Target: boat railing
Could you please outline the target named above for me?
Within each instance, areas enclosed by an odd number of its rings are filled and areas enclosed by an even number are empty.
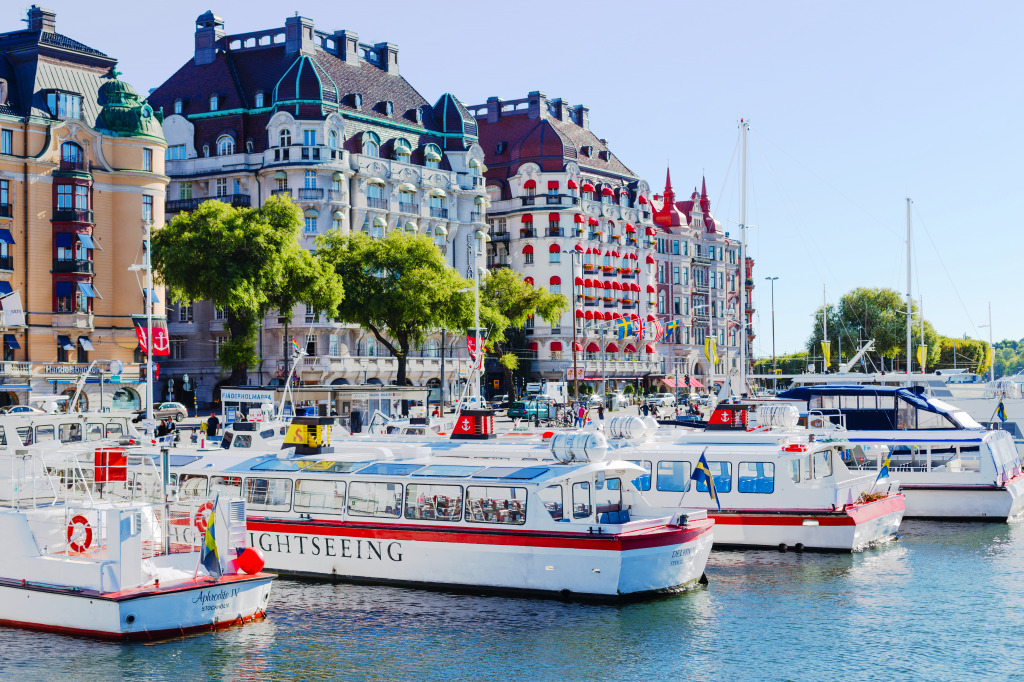
[[[834,411],[810,410],[807,417],[807,426],[809,429],[846,431],[846,415]]]

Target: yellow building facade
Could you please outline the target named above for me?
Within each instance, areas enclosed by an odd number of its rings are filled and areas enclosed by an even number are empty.
[[[119,80],[115,59],[56,32],[55,13],[33,6],[29,11],[27,30],[0,33],[0,295],[3,362],[0,366],[0,406],[26,403],[29,397],[73,392],[73,382],[95,363],[85,389],[87,407],[138,407],[145,398],[140,383],[140,356],[132,316],[145,314],[144,272],[131,266],[143,263],[146,222],[155,228],[163,224],[165,189],[169,179],[164,173],[165,144],[159,116],[129,85]],[[154,316],[164,316],[163,300],[154,302]]]

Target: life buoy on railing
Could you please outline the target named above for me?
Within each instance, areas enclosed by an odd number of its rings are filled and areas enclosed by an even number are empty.
[[[93,537],[93,532],[87,518],[81,515],[75,515],[68,524],[66,533],[68,542],[69,549],[77,553],[82,553],[91,546]],[[79,542],[74,539],[80,536],[78,526],[81,526],[84,532],[84,542]]]
[[[208,515],[213,509],[213,505],[210,501],[199,507],[194,517],[194,524],[197,530],[201,533],[205,533],[208,525]]]

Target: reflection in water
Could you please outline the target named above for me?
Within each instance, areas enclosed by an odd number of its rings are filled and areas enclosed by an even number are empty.
[[[898,543],[852,555],[714,551],[708,567],[710,586],[665,599],[636,604],[608,605],[464,595],[397,588],[277,581],[269,620],[224,632],[149,645],[122,645],[12,630],[2,631],[0,670],[4,677],[109,679],[130,674],[150,680],[343,678],[392,679],[397,677],[466,679],[508,677],[511,670],[524,679],[776,678],[929,676],[942,678],[1014,675],[1023,661],[1017,645],[1024,608],[1019,586],[1024,584],[1024,524],[972,524],[905,522]]]

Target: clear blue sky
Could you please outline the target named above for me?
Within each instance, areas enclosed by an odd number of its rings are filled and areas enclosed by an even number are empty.
[[[544,2],[292,2],[222,0],[216,4],[152,3],[128,11],[121,2],[43,0],[57,12],[58,30],[120,59],[124,77],[142,92],[159,84],[193,54],[194,18],[209,8],[224,18],[229,34],[278,26],[295,11],[314,20],[319,30],[354,29],[363,41],[397,43],[402,74],[431,102],[448,90],[470,105],[493,95],[513,99],[535,90],[591,106],[591,126],[629,166],[660,192],[669,158],[677,194],[695,186],[705,172],[715,214],[735,236],[738,210],[737,122],[741,116],[751,120],[748,217],[751,254],[756,260],[757,354],[771,354],[770,301],[765,275],[780,276],[775,288],[778,353],[803,347],[825,285],[831,302],[856,285],[905,288],[905,200],[915,199],[915,299],[923,291],[925,315],[941,333],[988,338],[986,305],[991,299],[995,339],[1024,337],[1018,282],[1022,268],[1021,130],[1014,117],[1022,105],[1020,32],[1024,11],[1022,3],[902,2]],[[2,30],[19,27],[22,5],[6,4]]]

